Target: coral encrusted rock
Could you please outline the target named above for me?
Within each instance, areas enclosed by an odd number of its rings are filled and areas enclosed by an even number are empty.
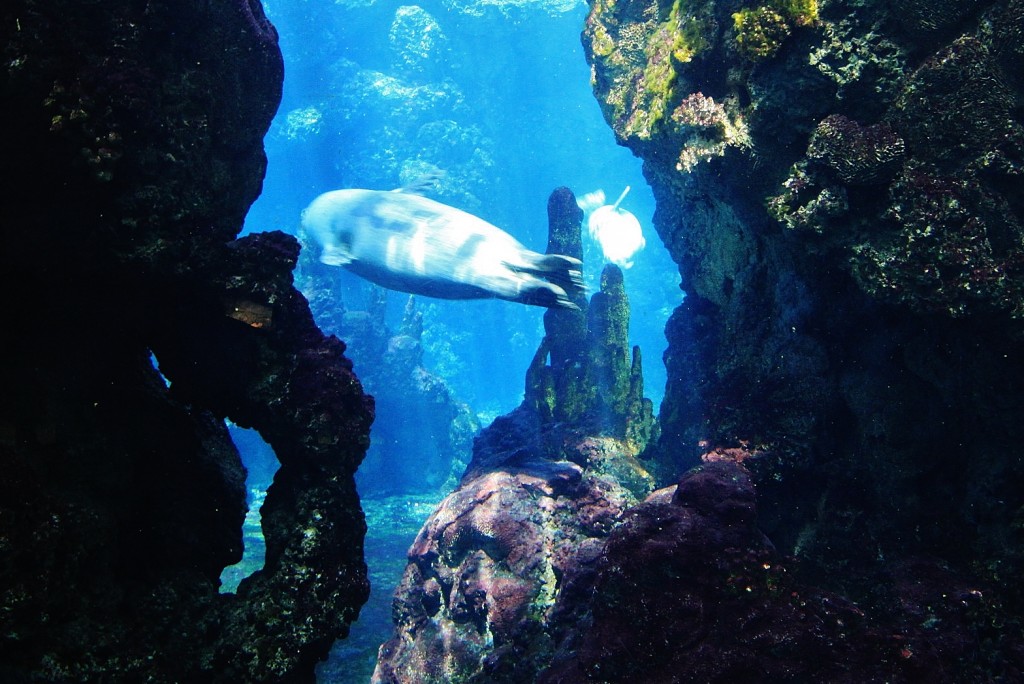
[[[668,321],[667,387],[659,418],[660,436],[645,455],[664,486],[711,453],[740,455],[758,487],[760,524],[779,550],[796,558],[801,574],[877,613],[902,612],[905,585],[893,568],[925,556],[949,567],[951,575],[936,574],[934,588],[972,583],[1008,622],[969,664],[938,648],[953,681],[989,681],[1019,677],[1024,592],[1016,578],[1024,572],[1024,461],[1015,445],[1024,403],[1024,67],[1020,0],[866,3],[858,0],[741,2],[718,0],[598,0],[592,3],[583,37],[596,97],[618,140],[640,157],[657,202],[654,224],[679,269],[686,298]],[[980,633],[988,629],[990,614],[968,611],[959,616]],[[940,640],[957,620],[928,621]]]
[[[0,39],[5,55],[0,77],[5,115],[2,158],[0,279],[8,301],[0,334],[0,470],[0,678],[5,681],[312,682],[314,665],[346,630],[369,593],[361,546],[365,527],[352,477],[367,447],[373,408],[344,356],[344,344],[315,327],[306,301],[291,283],[300,245],[282,232],[236,238],[248,207],[259,193],[266,163],[261,140],[279,103],[283,73],[276,33],[255,0],[113,3],[13,0],[0,9]],[[219,594],[220,572],[241,558],[246,476],[224,420],[258,430],[282,463],[262,509],[267,564],[230,594]]]
[[[551,667],[535,680],[540,684],[606,684],[809,681],[855,684],[891,682],[950,681],[943,661],[970,657],[979,635],[968,626],[974,613],[993,617],[981,591],[932,560],[916,559],[896,569],[906,619],[893,623],[886,616],[870,615],[842,596],[810,586],[794,575],[792,560],[782,557],[756,525],[756,491],[749,473],[732,459],[722,459],[694,468],[673,487],[655,492],[645,502],[630,509],[610,535],[601,554],[566,580],[552,622],[552,631],[561,638]],[[985,681],[975,669],[968,681]],[[944,629],[934,630],[934,621],[943,621]]]
[[[472,459],[457,489],[431,514],[409,552],[409,563],[394,600],[395,635],[381,647],[373,682],[395,684],[529,682],[548,664],[556,643],[549,621],[565,577],[593,560],[623,512],[651,492],[653,480],[636,456],[651,434],[653,418],[649,400],[644,400],[638,350],[629,363],[627,339],[628,306],[618,268],[606,268],[601,289],[588,303],[580,298],[581,310],[550,310],[545,316],[546,335],[527,374],[527,392],[523,404],[510,414],[496,419],[475,441]],[[549,250],[571,255],[580,253],[580,211],[570,190],[560,187],[549,199]]]

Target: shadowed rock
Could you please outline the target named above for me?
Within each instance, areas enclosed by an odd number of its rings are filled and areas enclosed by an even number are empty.
[[[972,635],[960,618],[952,620],[941,637],[917,620],[898,626],[880,626],[849,600],[802,583],[756,525],[755,490],[748,472],[732,461],[704,464],[685,475],[675,487],[656,492],[645,502],[629,510],[609,538],[600,557],[566,580],[552,623],[552,633],[562,636],[553,665],[536,680],[542,684],[666,682],[684,683],[794,681],[823,681],[840,683],[950,681],[937,652],[947,649],[946,657],[962,656],[971,650]],[[921,573],[917,591],[907,594],[907,611],[948,603],[941,598],[941,586],[958,587],[959,599],[983,611],[982,598],[964,593],[963,581],[925,561],[914,568]]]
[[[929,574],[929,592],[952,597],[964,583],[984,587],[985,611],[966,604],[955,619],[929,622],[937,639],[958,643],[971,631],[986,633],[993,610],[1008,621],[968,663],[946,651],[947,677],[964,682],[1019,678],[1023,661],[1017,644],[1023,616],[1021,520],[1024,509],[1024,464],[1015,445],[1024,408],[1024,193],[1022,2],[901,2],[869,5],[853,1],[778,3],[756,10],[717,0],[660,4],[657,16],[644,1],[595,0],[583,35],[596,95],[617,138],[641,158],[658,204],[654,225],[678,266],[687,295],[666,326],[668,382],[659,420],[661,436],[648,451],[652,471],[667,485],[706,456],[734,452],[757,482],[760,524],[779,549],[794,556],[803,576],[846,596],[879,620],[902,612],[907,588],[899,569],[916,557],[932,558],[955,572]]]
[[[256,1],[123,4],[15,1],[0,10],[0,34],[7,56],[0,78],[8,131],[2,142],[0,279],[12,298],[2,328],[0,423],[0,540],[4,555],[0,568],[0,679],[7,681],[312,682],[314,666],[355,617],[369,590],[362,555],[363,520],[352,476],[366,448],[373,403],[362,391],[339,340],[321,334],[290,278],[300,249],[294,238],[275,232],[234,240],[249,206],[259,192],[266,163],[261,142],[280,99],[282,65],[275,32]],[[229,596],[218,593],[220,571],[241,557],[241,525],[245,510],[244,473],[223,419],[259,430],[282,464],[262,510],[267,564]]]

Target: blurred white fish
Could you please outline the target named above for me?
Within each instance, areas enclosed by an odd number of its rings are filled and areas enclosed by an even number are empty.
[[[582,209],[590,214],[587,221],[589,235],[601,246],[604,255],[607,260],[624,268],[630,268],[633,264],[632,258],[639,251],[645,247],[646,243],[639,220],[633,214],[619,207],[631,189],[628,185],[613,205],[606,205],[604,192],[600,190],[586,194],[577,202]]]

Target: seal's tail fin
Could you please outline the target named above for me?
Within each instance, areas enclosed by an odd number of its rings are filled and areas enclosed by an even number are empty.
[[[562,288],[570,299],[574,299],[586,293],[582,276],[582,262],[572,257],[554,254],[542,255],[538,262],[539,268],[536,274],[548,281]]]
[[[538,254],[531,254],[527,266],[521,266],[516,270],[533,275],[551,284],[554,288],[543,288],[553,292],[557,295],[552,302],[536,302],[543,306],[552,306],[571,309],[580,309],[576,301],[585,296],[585,289],[582,276],[582,262],[572,257],[554,254]]]

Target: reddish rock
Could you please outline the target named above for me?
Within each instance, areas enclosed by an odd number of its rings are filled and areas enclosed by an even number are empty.
[[[562,639],[553,665],[537,680],[545,684],[568,684],[580,682],[758,682],[775,681],[884,682],[903,644],[898,637],[881,636],[868,629],[860,609],[842,598],[802,586],[789,575],[787,566],[757,527],[754,489],[747,471],[735,463],[721,462],[704,465],[684,476],[675,490],[662,490],[629,511],[608,539],[603,556],[591,571],[572,576],[561,595],[552,626]]]
[[[544,660],[548,615],[556,599],[561,578],[583,559],[590,560],[614,521],[633,500],[629,493],[610,481],[587,473],[575,463],[546,461],[484,474],[468,481],[444,500],[427,522],[409,551],[410,563],[395,598],[396,636],[382,647],[374,682],[475,681],[477,677],[496,678],[512,664],[535,670]]]
[[[549,627],[558,644],[552,665],[536,679],[539,684],[765,682],[891,683],[981,681],[1018,681],[1023,647],[1006,650],[996,673],[985,662],[999,652],[998,637],[1007,617],[1002,607],[981,588],[936,559],[921,558],[895,565],[891,580],[898,589],[889,612],[868,613],[842,596],[816,588],[795,576],[795,561],[781,556],[756,526],[755,490],[747,470],[738,463],[722,459],[693,469],[674,487],[656,491],[643,503],[629,510],[607,540],[596,563],[577,565],[577,571],[567,577]]]

